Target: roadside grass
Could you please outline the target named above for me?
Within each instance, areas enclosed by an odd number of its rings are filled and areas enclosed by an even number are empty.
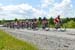
[[[34,45],[27,42],[22,41],[15,38],[11,36],[2,30],[0,30],[0,50],[38,50],[38,48]]]

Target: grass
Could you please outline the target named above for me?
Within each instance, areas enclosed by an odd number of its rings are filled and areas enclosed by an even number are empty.
[[[38,50],[36,46],[27,42],[22,41],[15,38],[11,36],[2,30],[0,30],[0,50]]]

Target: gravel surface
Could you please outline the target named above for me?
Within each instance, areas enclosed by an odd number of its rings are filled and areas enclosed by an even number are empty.
[[[39,50],[75,50],[75,29],[67,29],[65,32],[61,31],[55,31],[54,29],[50,29],[50,31],[40,30],[42,29],[38,30],[34,30],[22,29],[13,29],[1,27],[0,28],[6,31],[7,32],[9,32],[9,34],[19,39],[27,41],[36,45],[39,47]]]

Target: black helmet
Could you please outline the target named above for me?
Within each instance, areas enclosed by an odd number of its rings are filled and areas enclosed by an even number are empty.
[[[43,20],[47,20],[45,16],[43,19]]]
[[[59,20],[60,19],[60,15],[58,15]]]

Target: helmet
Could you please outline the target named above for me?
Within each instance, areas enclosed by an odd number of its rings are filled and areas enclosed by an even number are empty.
[[[43,19],[43,20],[47,20],[45,16]]]
[[[60,15],[58,15],[57,18],[60,19]]]

